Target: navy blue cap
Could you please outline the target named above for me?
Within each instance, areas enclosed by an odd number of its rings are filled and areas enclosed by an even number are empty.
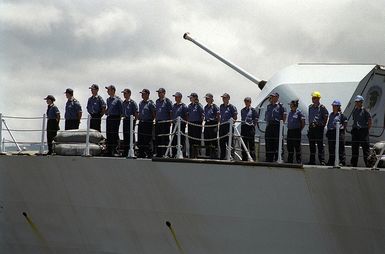
[[[68,87],[64,93],[67,94],[67,93],[73,95],[73,89],[69,88]]]
[[[145,93],[150,94],[150,91],[148,89],[144,89],[139,93],[143,93],[141,94]]]
[[[48,100],[48,99],[52,101],[55,101],[55,97],[53,95],[49,95],[45,98],[44,99],[44,100]]]
[[[93,84],[88,88],[91,89],[99,90],[99,86],[97,84]]]
[[[190,97],[198,98],[198,97],[197,93],[192,93],[187,97],[192,98]]]
[[[127,88],[125,89],[120,93],[130,93],[131,95],[131,90]]]
[[[105,87],[106,89],[110,89],[116,91],[116,89],[114,85],[110,85]]]

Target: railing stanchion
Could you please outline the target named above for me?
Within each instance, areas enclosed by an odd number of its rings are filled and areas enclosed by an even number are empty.
[[[336,138],[335,143],[336,141],[335,146],[335,158],[334,167],[339,167],[339,151],[340,147],[339,149],[340,132],[340,123],[341,122],[337,121],[336,126]]]
[[[42,154],[44,153],[44,146],[45,134],[46,118],[46,114],[43,114],[42,122],[41,137],[41,141],[39,153]]]
[[[283,146],[282,148],[283,142],[283,130],[284,126],[283,124],[283,120],[280,120],[279,132],[279,136],[278,153],[278,158],[277,163],[283,163],[282,156],[282,152]]]
[[[234,130],[236,133],[240,138],[241,146],[245,151],[247,155],[248,159],[248,161],[253,161],[253,158],[252,158],[248,149],[246,145],[243,140],[243,139],[237,128],[234,128]]]
[[[175,137],[175,132],[176,134],[177,128],[178,126],[175,124],[173,124],[173,126],[169,141],[166,151],[164,155],[164,156],[166,159],[169,155],[169,158],[173,157],[172,150],[171,145],[172,147],[172,142]]]
[[[371,168],[374,169],[379,169],[377,168],[379,163],[382,158],[383,154],[385,150],[385,145],[384,145],[381,150],[379,155],[376,155],[377,160],[376,161],[373,167]]]
[[[181,118],[180,115],[177,119],[177,152],[176,157],[179,159],[183,159],[182,147],[181,142]]]
[[[134,115],[131,115],[130,118],[130,140],[129,147],[128,158],[133,158],[135,157],[134,148],[134,141],[133,143],[134,135],[134,128],[135,130],[134,121]]]
[[[90,156],[90,122],[91,118],[90,114],[88,114],[87,119],[87,123],[86,140],[86,147],[84,152],[84,156]]]
[[[3,127],[2,129],[3,122],[2,113],[0,113],[0,141],[3,142],[1,148],[0,152],[4,152],[4,141],[2,137],[2,131]]]
[[[18,143],[17,142],[11,131],[6,123],[4,119],[3,118],[3,123],[9,134],[13,142],[17,148],[19,152],[22,152],[22,150]]]
[[[226,159],[228,161],[232,160],[231,159],[232,143],[233,134],[232,136],[233,132],[232,131],[233,124],[233,120],[231,117],[229,120],[229,130],[228,139],[228,143]]]

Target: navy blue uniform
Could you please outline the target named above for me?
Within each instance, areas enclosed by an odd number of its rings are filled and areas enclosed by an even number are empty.
[[[58,115],[60,115],[59,109],[53,104],[50,105],[48,105],[46,114],[47,116],[48,121],[47,122],[47,136],[48,152],[49,156],[51,153],[52,155],[53,149],[52,143],[55,136],[56,138],[57,132],[60,129],[59,126],[57,119]]]
[[[241,135],[244,142],[251,156],[254,161],[256,160],[255,149],[255,128],[257,124],[259,116],[255,108],[249,107],[250,108],[244,107],[241,111]],[[242,158],[243,162],[248,160],[247,154],[243,147],[242,148]]]
[[[142,100],[139,104],[139,114],[138,137],[139,158],[152,158],[153,154],[153,151],[151,143],[152,141],[153,123],[155,111],[155,103],[151,100],[146,101]]]
[[[107,149],[107,151],[109,156],[113,156],[116,151],[118,145],[120,140],[119,136],[119,132],[120,122],[122,114],[122,101],[118,96],[115,96],[107,98],[107,108],[106,113],[107,117],[106,124]]]
[[[98,130],[100,133],[101,129],[101,119],[103,111],[106,107],[106,103],[100,95],[96,95],[98,96],[93,96],[89,97],[87,104],[87,110],[91,117],[90,122],[90,129]]]
[[[158,157],[162,157],[164,156],[167,149],[165,146],[169,145],[170,137],[166,136],[166,134],[170,134],[170,130],[171,122],[167,120],[171,120],[172,107],[172,103],[170,99],[166,98],[162,99],[164,100],[158,99],[156,101],[156,113],[155,134],[156,156]],[[164,121],[168,121],[169,122],[164,122]]]
[[[233,133],[233,127],[230,131],[230,127],[228,121],[236,115],[238,114],[236,107],[234,105],[230,104],[226,105],[222,104],[220,106],[220,119],[219,136],[224,138],[220,138],[220,159],[223,160],[226,158],[226,147],[228,144],[229,136],[223,137],[223,136],[227,135],[231,130]]]
[[[66,104],[65,117],[65,130],[78,129],[79,129],[80,120],[79,117],[79,113],[83,112],[80,104],[76,99],[72,98],[72,99],[67,100]]]
[[[131,116],[135,116],[136,115],[138,111],[138,107],[136,102],[130,99],[131,100],[124,100],[122,104],[123,117],[123,131],[124,147],[124,151],[123,156],[128,156],[129,147],[130,141],[130,133],[134,132],[136,121],[134,117],[133,124],[131,127],[130,120]],[[135,135],[133,135],[133,143],[135,143]]]
[[[188,111],[188,107],[183,103],[178,104],[174,102],[172,109],[172,116],[173,124],[176,124],[177,120],[178,116],[179,117],[184,120],[187,120]],[[181,141],[183,156],[186,156],[185,151],[185,136],[181,135]],[[186,134],[185,133],[186,125],[186,122],[182,121],[181,120],[181,124],[180,128],[181,134]],[[177,145],[177,133],[176,133],[173,139],[172,143],[173,147]],[[173,152],[173,155],[176,155],[177,151],[175,147],[172,148]]]
[[[301,140],[302,122],[304,121],[305,117],[301,111],[302,110],[296,109],[296,111],[289,111],[288,116],[287,129],[288,127],[287,136],[287,142],[288,158],[287,162],[289,163],[293,163],[294,151],[295,153],[296,161],[298,164],[302,163],[301,154]]]
[[[339,147],[339,160],[342,165],[345,165],[345,127],[344,127],[347,122],[347,118],[344,116],[342,112],[339,112],[335,113],[331,112],[329,116],[329,120],[328,120],[326,137],[328,138],[328,142],[329,158],[327,165],[331,165],[330,166],[334,165],[335,159],[336,134],[336,125],[338,121],[340,124]]]
[[[325,124],[328,118],[328,111],[324,105],[320,104],[319,105],[311,104],[309,107],[309,127],[308,134],[310,153],[310,159],[309,164],[313,165],[315,164],[316,148],[317,145],[318,149],[318,156],[320,164],[325,164],[324,142],[323,141],[324,132]]]
[[[280,102],[273,104],[268,104],[265,113],[266,128],[265,133],[265,140],[266,158],[266,162],[270,162],[277,161],[278,159],[279,138],[279,134],[280,120],[283,120],[286,113],[286,109]]]
[[[353,128],[351,133],[352,135],[352,155],[351,162],[352,166],[356,167],[358,162],[359,152],[359,148],[361,144],[363,152],[363,157],[366,167],[368,167],[368,162],[367,160],[370,152],[369,143],[369,122],[371,122],[371,114],[366,109],[362,108],[355,108],[353,112]]]
[[[202,129],[202,121],[204,114],[204,110],[201,104],[199,103],[190,103],[188,106],[188,120],[190,124],[189,123],[188,130],[188,135],[193,138],[189,138],[190,152],[190,158],[196,158],[198,153],[198,146],[200,146],[200,140],[195,140],[197,139],[201,139]]]
[[[208,103],[204,108],[205,123],[204,134],[204,139],[212,139],[217,138],[218,128],[218,121],[219,107],[215,104],[208,105]],[[206,156],[211,156],[209,157],[214,158],[218,155],[216,155],[216,151],[218,147],[218,143],[217,139],[212,141],[205,141],[206,152]]]

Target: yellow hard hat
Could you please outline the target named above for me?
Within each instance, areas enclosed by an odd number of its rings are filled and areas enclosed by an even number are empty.
[[[315,91],[313,92],[312,92],[311,96],[314,97],[321,98],[321,95],[319,91]]]

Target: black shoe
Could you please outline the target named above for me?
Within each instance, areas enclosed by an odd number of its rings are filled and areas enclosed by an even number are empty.
[[[323,161],[319,163],[321,164],[319,165],[325,166],[327,164]]]
[[[306,164],[311,165],[315,165],[317,164],[313,161],[310,161]]]

